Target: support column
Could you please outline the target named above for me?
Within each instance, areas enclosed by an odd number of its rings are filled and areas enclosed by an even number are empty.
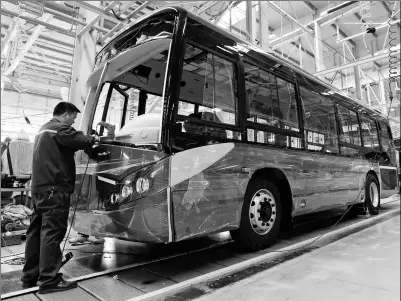
[[[367,101],[369,105],[370,106],[371,106],[371,102],[370,91],[370,84],[368,84],[370,83],[366,84],[366,91]]]
[[[359,100],[362,100],[362,95],[360,77],[360,69],[359,65],[357,65],[353,67],[354,71],[355,87],[356,91],[356,95]],[[357,48],[358,47],[354,47],[353,50],[353,55],[355,58],[356,61],[358,57]]]
[[[264,22],[262,12],[262,6],[261,1],[258,1],[258,16],[259,22],[258,27],[259,25],[259,38],[258,36],[259,42],[259,47],[263,49],[265,43],[268,49],[269,45],[269,40],[267,39],[266,43],[263,38],[263,28],[265,28],[269,29],[268,24],[264,27],[263,25]],[[267,20],[266,19],[266,24],[267,22]]]
[[[384,83],[383,79],[380,74],[380,72],[378,72],[379,86],[380,104],[385,104],[386,102],[386,96]]]
[[[252,43],[254,42],[253,37],[252,22],[253,24],[252,11],[252,1],[246,1],[246,30],[249,35],[248,38],[248,40]]]
[[[318,22],[314,22],[315,33],[314,38],[315,57],[316,67],[316,71],[320,71],[325,69],[323,58],[323,46],[321,34],[321,28]]]
[[[96,44],[98,32],[94,29],[93,31],[89,30],[81,35],[76,37],[73,61],[71,81],[69,95],[69,101],[78,107],[78,108],[82,113],[85,104],[87,95],[89,91],[86,85],[86,81],[93,70],[95,62],[96,50]],[[96,13],[80,8],[80,17],[85,17],[87,23],[90,23],[93,19],[97,17]],[[80,123],[82,114],[78,114],[75,124],[77,127]],[[83,27],[82,25],[78,25],[76,31],[77,33],[81,31]],[[91,3],[94,5],[99,5],[98,1]]]
[[[299,46],[298,45],[299,57],[299,63],[301,68],[303,68],[303,54],[302,47],[303,47],[301,38],[299,38],[297,42]]]
[[[3,98],[3,94],[4,88],[5,82],[4,84],[5,78],[4,76],[1,76],[1,95],[0,96],[2,100]]]

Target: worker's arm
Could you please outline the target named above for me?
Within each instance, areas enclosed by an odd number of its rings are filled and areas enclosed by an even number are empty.
[[[83,134],[83,132],[75,130],[75,129],[67,125],[63,125],[57,132],[56,138],[61,145],[69,147],[73,149],[80,150],[91,148],[96,141],[95,137],[86,135]]]

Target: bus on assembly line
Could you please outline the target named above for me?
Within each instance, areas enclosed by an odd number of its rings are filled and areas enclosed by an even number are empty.
[[[102,139],[98,146],[102,151],[96,160],[88,161],[86,154],[77,155],[77,182],[71,205],[77,208],[72,228],[81,233],[151,243],[169,243],[228,230],[238,245],[249,250],[259,250],[274,243],[279,230],[291,224],[295,217],[339,207],[356,206],[378,215],[380,208],[380,199],[396,193],[398,186],[394,144],[389,124],[384,116],[345,95],[340,91],[271,52],[266,52],[178,7],[169,7],[154,12],[140,19],[112,40],[97,54],[95,68],[87,83],[90,88],[79,128],[89,134],[96,132]],[[115,126],[115,133],[102,122],[106,122]]]

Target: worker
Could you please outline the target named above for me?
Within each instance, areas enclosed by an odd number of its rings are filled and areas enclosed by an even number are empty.
[[[81,132],[74,129],[72,125],[80,112],[76,106],[67,102],[60,102],[54,109],[52,119],[42,126],[35,138],[33,155],[32,174],[32,183],[33,213],[27,233],[25,255],[26,262],[23,269],[23,275],[21,279],[23,288],[27,288],[39,285],[39,294],[68,290],[77,287],[77,282],[64,280],[60,271],[62,260],[62,253],[60,249],[60,244],[66,234],[70,203],[70,194],[74,191],[75,181],[75,166],[74,155],[77,150],[90,149],[99,138],[85,135]]]

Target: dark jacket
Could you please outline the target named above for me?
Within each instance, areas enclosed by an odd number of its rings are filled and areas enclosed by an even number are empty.
[[[84,135],[81,131],[77,131],[73,128],[53,118],[49,122],[42,126],[35,138],[33,154],[32,175],[32,193],[43,193],[49,191],[54,191],[73,192],[75,184],[75,174],[76,176],[74,154],[78,150],[91,148],[95,141],[94,137]]]

